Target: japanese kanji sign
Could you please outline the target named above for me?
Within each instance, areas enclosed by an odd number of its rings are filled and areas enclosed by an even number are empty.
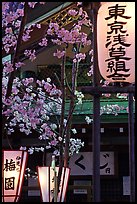
[[[78,154],[74,154],[70,159],[69,166],[71,170],[71,175],[93,175],[93,157],[93,153],[91,152],[79,152]],[[100,152],[100,175],[113,175],[115,174],[114,161],[114,152]]]
[[[10,151],[3,151],[3,157],[2,174],[3,172],[2,179],[2,196],[3,202],[16,202],[18,201],[21,190],[24,175],[25,165],[26,167],[27,152],[23,151],[16,151],[12,150]]]
[[[98,59],[99,69],[102,76],[105,80],[112,82],[124,82],[135,83],[135,2],[106,2],[100,7],[98,11],[97,24],[97,37],[98,55]]]
[[[52,167],[47,167],[47,166],[45,167],[38,167],[38,176],[40,187],[42,198],[43,202],[52,202],[54,194],[54,171]],[[66,190],[68,185],[68,181],[70,173],[70,169],[68,168],[63,167],[62,169],[61,180],[59,188],[59,192],[57,196],[57,202],[64,202],[65,197],[66,193]],[[57,175],[58,177],[59,168],[60,167],[56,167]]]

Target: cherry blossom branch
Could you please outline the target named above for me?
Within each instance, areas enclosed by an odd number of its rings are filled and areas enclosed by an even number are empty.
[[[13,65],[14,71],[12,71],[9,77],[8,86],[7,84],[7,89],[6,98],[8,98],[11,94],[12,90],[12,86],[15,74],[15,64],[18,60],[20,47],[22,42],[22,38],[24,30],[25,24],[26,24],[28,9],[29,5],[28,7],[28,2],[25,2],[24,7],[24,17],[23,15],[22,19],[19,32],[16,46],[15,51],[15,53],[13,59]]]
[[[63,148],[64,136],[63,131],[64,127],[64,123],[65,107],[65,100],[66,96],[65,87],[65,70],[66,54],[66,48],[64,50],[65,52],[64,56],[62,58],[61,76],[61,88],[62,94],[61,96],[62,100],[61,109],[60,124],[59,135],[62,139],[59,144],[59,150],[60,154],[59,161],[59,167],[60,167],[59,169],[57,181],[57,192],[59,192],[59,188],[61,179],[62,172],[63,162]]]
[[[69,85],[66,74],[65,75],[65,79],[66,85],[68,89],[70,92],[71,94],[72,91],[70,86]]]
[[[60,159],[59,163],[62,167],[63,163],[63,146],[62,146],[64,139],[63,128],[64,130],[64,122],[65,106],[65,99],[66,95],[65,88],[65,68],[66,56],[65,54],[62,58],[62,62],[61,73],[61,89],[62,93],[61,98],[62,96],[61,112],[60,123],[60,127],[59,134],[62,139],[62,141],[60,143]],[[64,49],[64,50],[66,54],[66,49]]]
[[[72,91],[70,101],[69,112],[67,121],[66,130],[65,146],[64,159],[64,166],[66,167],[68,166],[69,154],[69,149],[70,137],[70,133],[72,120],[73,112],[75,104],[75,92],[77,84],[77,76],[78,66],[79,64],[77,60],[75,63],[73,59],[72,74]],[[75,57],[77,56],[75,55],[79,52],[80,48],[79,45],[77,49],[76,50],[74,46]]]
[[[7,83],[6,98],[8,98],[11,94],[12,90],[12,86],[14,78],[15,73],[16,69],[15,71],[15,65],[18,59],[19,48],[20,48],[21,43],[24,29],[26,21],[27,16],[28,4],[29,3],[25,2],[24,9],[24,17],[23,15],[21,23],[18,37],[16,46],[15,53],[13,59],[13,65],[14,71],[12,71],[9,77],[8,84]],[[6,120],[6,116],[3,116],[2,131],[4,136],[5,126]],[[8,140],[8,135],[7,138]]]
[[[50,113],[46,108],[43,107],[43,109],[45,109],[50,115],[51,111],[55,116],[58,124],[59,126],[59,120],[57,118],[56,114],[53,113],[55,112],[51,109]],[[56,131],[52,129],[52,130],[55,134],[59,136],[59,133]],[[50,128],[50,127],[45,119],[42,118],[43,122],[46,122],[48,127]],[[41,129],[36,129],[36,131],[38,131],[39,133],[43,133],[39,130]],[[37,102],[35,98],[33,98],[34,102]],[[28,94],[30,94],[29,92]],[[25,87],[25,86],[24,85],[24,87]],[[52,120],[52,119],[51,118],[51,120]]]

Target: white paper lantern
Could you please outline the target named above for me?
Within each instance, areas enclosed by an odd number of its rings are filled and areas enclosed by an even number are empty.
[[[98,11],[97,22],[97,40],[98,58],[98,62],[100,73],[104,79],[110,82],[124,82],[135,83],[135,2],[107,2],[102,4]]]

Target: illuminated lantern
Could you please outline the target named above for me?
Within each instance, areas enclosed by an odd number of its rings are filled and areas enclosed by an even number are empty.
[[[23,182],[24,176],[24,172],[26,167],[27,153],[26,151],[16,150],[9,150],[11,151],[6,150],[4,152],[3,150],[3,155],[2,174],[2,202],[18,202],[18,200],[19,200]]]
[[[97,40],[98,58],[98,62],[100,73],[104,79],[110,82],[124,82],[135,83],[135,2],[106,2],[101,5],[98,11],[97,22]]]
[[[37,167],[38,175],[38,177],[42,199],[43,202],[52,202],[54,198],[55,191],[55,172],[53,168],[52,167],[48,167],[42,166],[44,167]],[[66,194],[67,187],[68,185],[68,181],[70,173],[70,169],[65,167],[62,167],[61,181],[60,184],[59,189],[59,193],[57,195],[57,202],[64,202]],[[59,168],[60,167],[56,167],[56,171],[57,175],[56,176],[58,176]]]

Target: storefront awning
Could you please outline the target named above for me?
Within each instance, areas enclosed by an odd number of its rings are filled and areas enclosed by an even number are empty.
[[[109,99],[111,100],[100,100],[100,104],[101,122],[104,123],[127,123],[128,121],[128,100],[124,100],[122,99],[118,100],[114,99]],[[93,101],[91,100],[84,100],[82,104],[77,105],[74,110],[73,117],[73,122],[77,124],[80,123],[85,123],[85,117],[88,116],[91,118],[93,117]],[[67,101],[66,104],[66,116],[68,113],[69,105],[69,101]],[[133,111],[135,114],[135,103],[134,101]]]

